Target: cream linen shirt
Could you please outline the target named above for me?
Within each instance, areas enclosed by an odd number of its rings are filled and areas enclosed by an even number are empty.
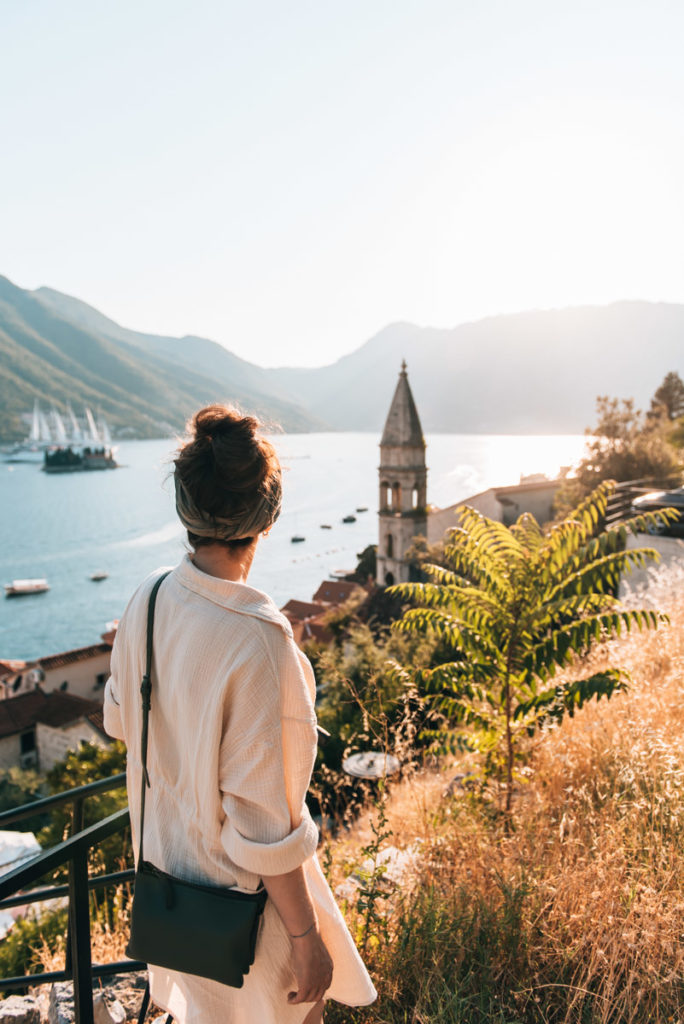
[[[377,995],[314,855],[319,834],[304,801],[316,754],[315,683],[311,666],[293,640],[290,624],[266,595],[251,587],[203,574],[187,556],[161,585],[155,610],[153,671],[148,758],[151,787],[147,792],[144,837],[145,857],[163,870],[189,880],[257,889],[261,876],[286,873],[303,864],[324,939],[334,962],[333,982],[326,996],[351,1005],[366,1005]],[[150,971],[152,998],[183,1024],[300,1024],[310,1006],[289,1006],[285,997],[294,989],[289,940],[274,906],[268,900],[258,940],[256,960],[240,990],[154,966]],[[137,589],[120,622],[112,654],[111,676],[105,690],[104,716],[106,732],[127,742],[127,778],[134,846],[137,855],[141,772],[140,745],[141,720],[140,683],[144,669],[148,599],[157,571]]]

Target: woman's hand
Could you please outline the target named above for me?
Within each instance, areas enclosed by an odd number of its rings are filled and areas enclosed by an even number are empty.
[[[332,981],[333,966],[331,958],[317,930],[313,929],[310,933],[298,938],[292,938],[293,964],[297,985],[297,991],[288,993],[288,1003],[292,1005],[302,1003],[315,1003],[321,1000]]]

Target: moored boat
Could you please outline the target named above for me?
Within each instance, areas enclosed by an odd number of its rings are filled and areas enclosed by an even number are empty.
[[[5,593],[6,597],[10,597],[27,596],[45,592],[50,589],[46,578],[35,578],[33,579],[19,579],[5,585]]]

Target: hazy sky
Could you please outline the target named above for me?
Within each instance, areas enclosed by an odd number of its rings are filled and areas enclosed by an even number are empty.
[[[310,0],[191,0],[4,0],[0,5],[0,272],[24,288],[46,284],[82,298],[126,326],[157,333],[206,335],[262,365],[322,365],[355,348],[390,321],[403,320],[444,327],[499,312],[629,299],[684,301],[684,4],[679,0],[566,0]]]

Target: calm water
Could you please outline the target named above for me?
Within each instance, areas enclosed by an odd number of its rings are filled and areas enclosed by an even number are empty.
[[[123,468],[113,472],[48,475],[31,465],[0,465],[0,585],[17,578],[45,576],[52,589],[45,594],[15,599],[0,598],[0,658],[30,658],[97,642],[106,622],[120,616],[137,582],[156,567],[175,564],[184,551],[183,533],[174,513],[168,460],[171,446],[169,441],[122,442],[117,457]],[[270,593],[279,606],[292,597],[308,600],[332,569],[355,567],[357,553],[377,539],[378,437],[373,434],[306,434],[275,437],[285,472],[283,514],[270,535],[259,547],[249,583]],[[584,437],[435,435],[427,437],[428,496],[433,505],[446,506],[494,485],[517,484],[521,473],[545,472],[551,475],[580,458]],[[354,524],[342,524],[341,518],[359,506],[369,506]],[[89,580],[90,573],[103,568],[110,578],[98,584]],[[306,542],[292,545],[291,535],[302,534]],[[332,524],[332,530],[320,530],[320,523]]]

